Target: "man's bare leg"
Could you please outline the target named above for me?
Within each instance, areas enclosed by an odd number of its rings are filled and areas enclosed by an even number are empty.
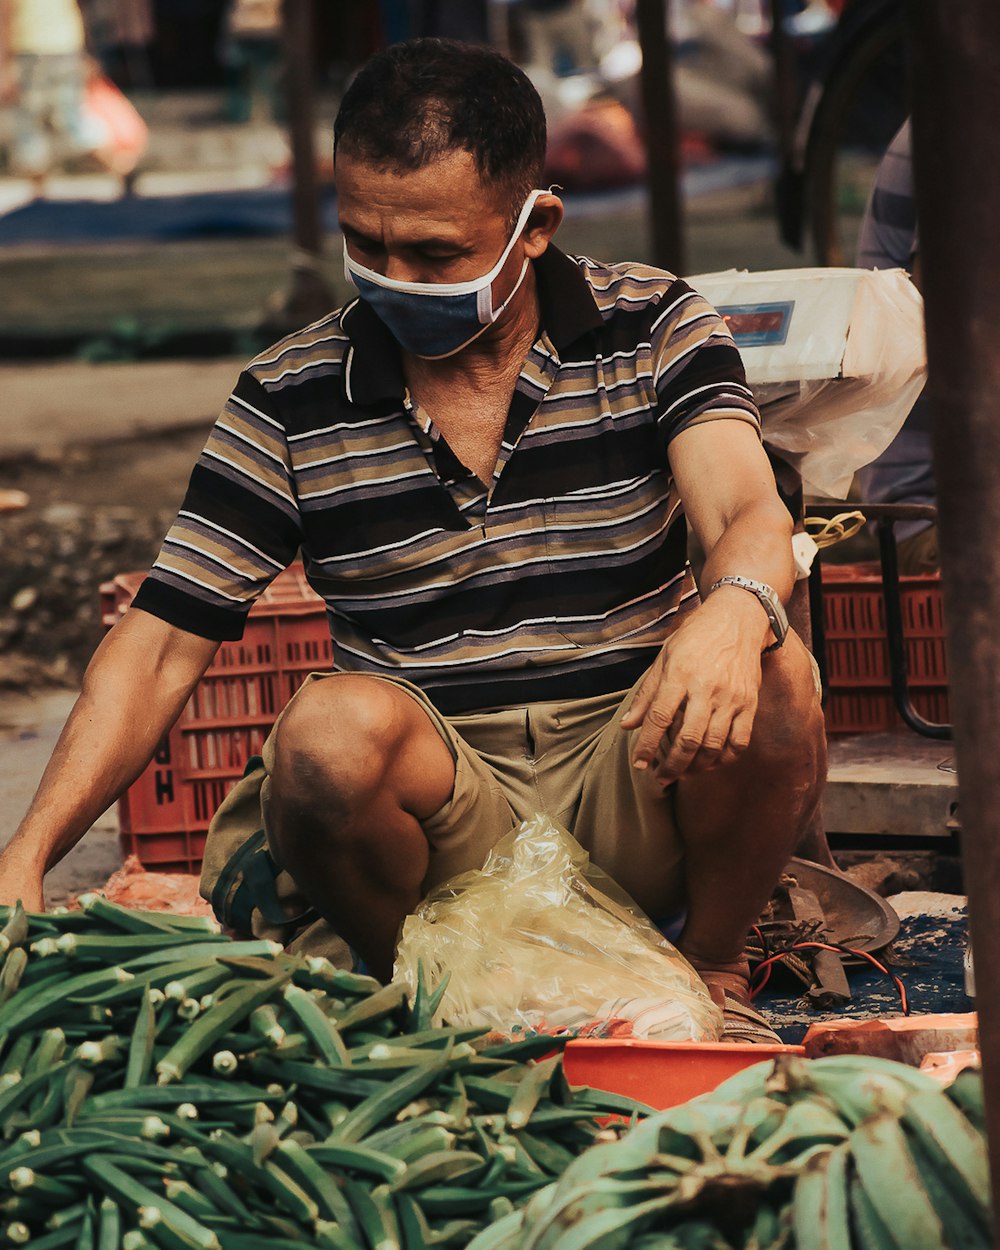
[[[358,675],[339,675],[308,685],[290,706],[277,729],[268,820],[269,840],[277,860],[291,873],[312,904],[361,956],[373,974],[386,981],[391,975],[395,944],[403,918],[418,905],[430,850],[421,823],[446,804],[454,788],[455,771],[451,753],[432,722],[412,697],[390,683]]]
[[[820,799],[826,771],[825,735],[821,707],[812,677],[810,657],[800,640],[791,633],[783,649],[764,657],[762,688],[750,746],[735,763],[686,777],[676,782],[676,817],[685,852],[686,924],[678,945],[711,986],[713,982],[738,993],[747,976],[742,956],[747,933],[766,905],[781,872],[798,845]]]

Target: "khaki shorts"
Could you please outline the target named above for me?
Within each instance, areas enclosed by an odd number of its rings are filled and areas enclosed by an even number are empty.
[[[418,688],[401,679],[377,677],[395,685],[420,704],[451,751],[456,771],[454,790],[447,804],[422,824],[430,846],[429,870],[423,884],[425,893],[454,875],[482,866],[492,846],[522,821],[542,812],[568,829],[604,870],[650,914],[661,918],[680,905],[682,848],[675,824],[672,788],[665,793],[647,772],[636,771],[629,762],[633,734],[622,731],[618,723],[636,690],[558,703],[537,703],[445,718]],[[200,888],[226,926],[291,943],[293,949],[344,958],[325,922],[315,919],[290,875],[280,870],[268,852],[267,835],[270,780],[279,717],[256,765],[224,800],[209,829]],[[338,674],[313,673],[306,681],[337,681]]]

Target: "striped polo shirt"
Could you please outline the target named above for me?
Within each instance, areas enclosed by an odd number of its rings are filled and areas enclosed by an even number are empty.
[[[894,137],[880,162],[859,233],[856,264],[861,268],[911,268],[917,248],[917,220],[912,161],[911,123],[908,117]]]
[[[326,602],[335,669],[404,677],[419,686],[445,715],[537,701],[560,701],[627,689],[651,662],[680,615],[698,602],[686,555],[686,526],[666,455],[671,438],[698,421],[729,419],[760,424],[730,332],[708,303],[671,274],[634,263],[609,265],[549,248],[535,263],[542,327],[517,380],[493,477],[485,484],[467,469],[407,392],[398,347],[370,307],[359,299],[261,354],[243,371],[193,471],[185,501],[134,604],[189,632],[217,640],[238,639],[255,596],[301,551],[308,580]]]

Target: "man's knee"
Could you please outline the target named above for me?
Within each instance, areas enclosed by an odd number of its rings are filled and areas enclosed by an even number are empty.
[[[785,766],[812,769],[820,784],[825,773],[825,728],[816,665],[811,655],[796,634],[789,634],[785,646],[764,658],[760,699],[754,726],[752,745],[762,760]]]
[[[405,720],[399,701],[408,697],[379,680],[356,675],[339,675],[313,682],[302,689],[284,713],[275,733],[272,787],[280,796],[294,795],[300,804],[327,799],[339,790],[370,792],[378,787],[406,731]]]

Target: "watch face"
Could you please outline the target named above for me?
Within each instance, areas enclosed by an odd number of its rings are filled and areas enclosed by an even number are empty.
[[[770,619],[775,637],[779,642],[783,640],[788,628],[787,617],[776,593],[772,591],[767,597],[769,604],[768,614]]]

